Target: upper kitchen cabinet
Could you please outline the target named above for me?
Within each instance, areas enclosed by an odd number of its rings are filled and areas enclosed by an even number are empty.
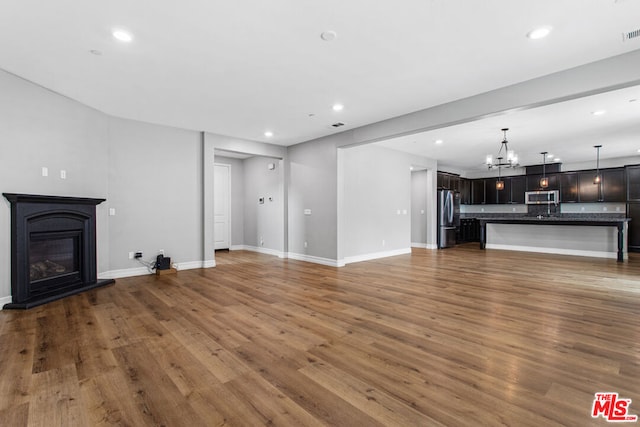
[[[563,173],[559,175],[560,179],[560,202],[579,202],[578,189],[578,173],[568,172],[570,173]]]
[[[596,175],[596,170],[578,171],[578,185],[579,201],[582,203],[597,202],[601,201],[606,202],[625,202],[626,198],[624,168],[614,168],[610,169],[600,169],[601,181],[598,185],[593,182]]]
[[[510,179],[511,187],[511,191],[510,195],[511,195],[510,203],[519,204],[524,204],[525,202],[526,180],[526,176],[512,176]]]
[[[631,166],[627,166],[626,169],[627,200],[632,201],[640,201],[640,165],[635,165]]]
[[[624,168],[616,168],[614,169],[608,169],[602,170],[602,195],[601,199],[605,202],[626,202],[625,179]]]
[[[485,179],[475,179],[471,181],[471,204],[485,204]]]
[[[542,174],[530,175],[526,175],[526,185],[527,191],[553,190],[559,190],[559,183],[558,174],[554,173],[548,173],[544,175],[549,179],[549,184],[547,188],[540,187],[540,180],[543,176]]]
[[[462,204],[467,205],[472,203],[471,198],[471,181],[461,177],[459,182],[460,202]]]
[[[437,172],[437,189],[447,189],[455,191],[459,191],[460,182],[460,178],[458,175],[452,174],[445,172]]]
[[[602,185],[594,183],[594,179],[596,174],[596,170],[578,171],[578,180],[579,202],[583,203],[596,202],[601,201],[602,193]]]

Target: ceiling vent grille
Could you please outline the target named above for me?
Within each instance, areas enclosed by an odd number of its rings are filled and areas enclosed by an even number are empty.
[[[338,122],[331,125],[332,126],[337,128],[339,127],[344,126],[344,123]]]
[[[623,33],[623,41],[626,41],[631,40],[636,38],[640,38],[640,29],[637,29],[632,31]]]

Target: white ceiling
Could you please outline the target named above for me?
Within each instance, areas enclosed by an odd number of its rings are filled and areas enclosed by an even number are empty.
[[[640,0],[547,0],[525,1],[503,0],[270,0],[215,1],[211,0],[120,0],[98,1],[76,0],[0,0],[0,68],[114,116],[284,145],[289,145],[470,96],[640,48],[640,39],[623,42],[621,33],[640,28]],[[497,121],[464,129],[472,135],[463,151],[469,160],[457,163],[461,147],[449,144],[456,139],[445,131],[441,151],[453,150],[440,161],[467,168],[499,145],[501,127],[510,126],[514,149],[524,151],[526,139],[541,141],[540,126]],[[552,113],[544,121],[557,139],[544,135],[547,147],[538,144],[525,149],[538,152],[543,148],[565,156],[557,144],[568,124],[555,122]],[[551,36],[534,42],[524,35],[538,25],[552,25]],[[135,39],[126,45],[110,36],[115,26],[129,30]],[[324,42],[319,35],[328,29],[337,33],[336,41]],[[492,148],[479,147],[467,150],[468,146],[492,141]],[[337,101],[346,107],[339,113],[330,108]],[[532,120],[533,110],[521,114],[522,120]],[[330,125],[339,121],[346,124],[337,130]],[[273,138],[263,136],[265,130],[273,130]]]
[[[595,167],[596,152],[595,145],[602,145],[599,158],[604,159],[638,156],[640,148],[640,87],[636,86],[592,96],[487,118],[441,129],[390,139],[377,143],[377,145],[436,159],[440,170],[472,172],[487,169],[485,162],[487,154],[496,159],[503,139],[502,128],[509,128],[507,135],[510,149],[516,151],[520,165],[534,165],[543,163],[541,152],[546,151],[555,157],[545,161],[552,162],[558,157],[562,163],[576,163],[592,161]],[[603,115],[592,115],[597,111],[605,111]]]

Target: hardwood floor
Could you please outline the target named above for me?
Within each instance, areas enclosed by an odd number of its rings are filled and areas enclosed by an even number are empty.
[[[640,256],[633,253],[625,264],[610,260],[477,249],[476,243],[438,251],[414,250],[413,254],[333,268],[242,251],[217,254],[215,269],[180,271],[177,275],[145,276],[116,280],[116,284],[25,311],[0,311],[0,426],[86,426],[119,425],[209,426],[222,425],[447,426],[510,425],[517,426],[606,425],[604,418],[592,419],[591,410],[595,392],[616,392],[632,401],[629,412],[640,415]]]

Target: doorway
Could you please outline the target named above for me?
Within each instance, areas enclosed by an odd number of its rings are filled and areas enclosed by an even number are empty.
[[[231,217],[230,213],[231,205],[231,165],[215,163],[214,166],[214,232],[215,250],[224,249],[229,249],[231,240],[230,231],[231,233]]]

